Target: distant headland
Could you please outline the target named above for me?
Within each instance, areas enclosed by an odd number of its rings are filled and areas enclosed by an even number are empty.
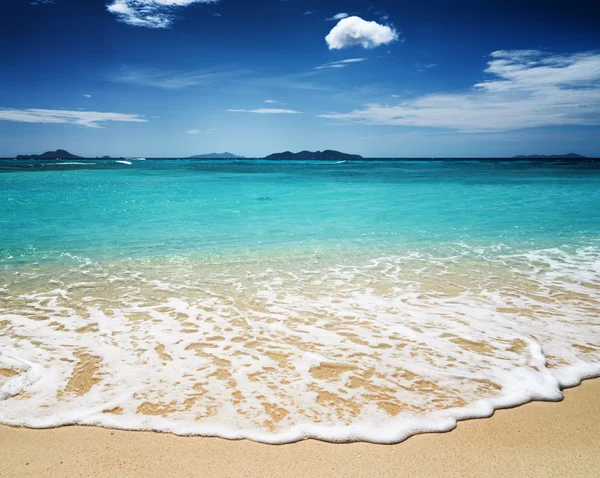
[[[359,160],[364,158],[359,155],[353,155],[331,150],[326,150],[324,151],[311,152],[309,151],[302,151],[298,153],[293,153],[289,151],[281,153],[275,153],[264,158],[268,160],[341,160],[352,160],[350,159]]]
[[[587,159],[586,157],[575,153],[569,153],[562,155],[522,155],[514,156],[513,160],[514,159]]]

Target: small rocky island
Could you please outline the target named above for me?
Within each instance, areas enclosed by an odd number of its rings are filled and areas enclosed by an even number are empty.
[[[65,150],[59,149],[55,151],[49,151],[39,155],[19,155],[15,158],[18,160],[43,159],[45,160],[56,159],[85,159],[79,156],[74,155]]]
[[[225,153],[212,153],[192,156],[185,159],[243,159],[243,157],[227,152],[223,152]]]
[[[326,150],[324,151],[319,151],[315,152],[307,151],[302,151],[298,153],[293,153],[289,151],[273,154],[264,158],[268,160],[342,160],[359,160],[364,158],[359,155],[353,155],[331,150]]]

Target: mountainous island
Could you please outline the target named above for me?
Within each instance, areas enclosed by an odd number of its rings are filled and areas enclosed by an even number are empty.
[[[307,150],[296,153],[289,151],[268,155],[264,159],[269,160],[359,160],[364,158],[359,155],[348,154],[332,150],[319,151],[313,152]],[[36,155],[18,155],[15,159],[20,160],[42,159],[40,160],[80,160],[86,158],[72,154],[62,148],[55,151],[48,151],[42,154]],[[587,159],[586,157],[575,153],[569,153],[561,155],[522,155],[514,156],[513,159]],[[222,153],[212,153],[192,156],[184,159],[244,159],[244,157],[227,152]],[[107,156],[94,159],[125,159]]]
[[[59,149],[55,151],[48,151],[40,155],[19,155],[15,158],[18,160],[41,159],[83,159],[82,157],[72,154],[65,150]]]
[[[514,157],[513,159],[586,159],[586,157],[575,153],[569,153],[562,155],[519,155]]]
[[[227,152],[223,152],[225,153],[212,153],[200,155],[192,156],[185,159],[243,159],[243,157]]]
[[[269,155],[264,159],[271,160],[356,160],[363,159],[363,157],[359,155],[353,155],[331,150],[327,150],[323,151],[312,152],[308,151],[302,151],[298,153],[293,153],[289,151]]]

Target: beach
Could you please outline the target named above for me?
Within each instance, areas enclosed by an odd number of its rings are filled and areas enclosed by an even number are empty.
[[[231,441],[215,438],[185,437],[149,432],[131,432],[89,427],[68,427],[45,430],[0,427],[0,476],[258,476],[267,477],[290,476],[462,476],[528,476],[532,477],[573,476],[597,476],[600,472],[600,423],[597,419],[600,413],[600,380],[584,381],[579,387],[565,390],[565,399],[559,403],[533,402],[514,409],[496,411],[492,418],[459,422],[458,427],[450,433],[417,435],[398,445],[376,445],[365,443],[334,444],[311,440],[280,446],[267,445],[245,440]]]

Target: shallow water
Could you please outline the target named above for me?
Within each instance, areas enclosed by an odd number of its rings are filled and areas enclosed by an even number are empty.
[[[532,399],[561,399],[560,388],[600,373],[600,163],[590,162],[389,161],[385,162],[147,161],[129,164],[95,160],[94,164],[39,161],[0,162],[0,422],[38,427],[75,423],[254,439],[277,444],[309,436],[332,440],[399,441],[416,432],[451,429],[458,418],[489,415],[494,408],[522,403]]]

